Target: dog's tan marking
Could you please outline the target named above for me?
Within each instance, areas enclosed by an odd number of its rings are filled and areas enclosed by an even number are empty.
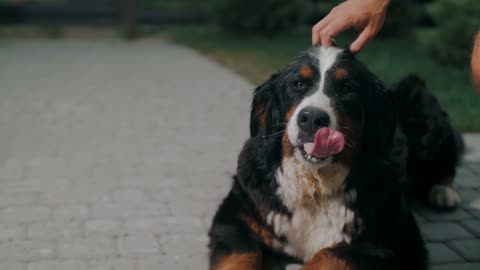
[[[259,252],[253,252],[249,253],[235,253],[226,255],[219,259],[217,263],[214,264],[211,268],[211,270],[261,270],[262,266],[261,253]]]
[[[261,128],[265,128],[266,124],[265,106],[265,104],[264,103],[260,103],[255,109],[255,114],[258,120],[259,126]]]
[[[300,75],[302,79],[307,80],[312,78],[313,76],[313,70],[310,66],[305,64],[305,65],[302,66],[300,70]]]
[[[347,78],[348,74],[348,71],[346,69],[342,68],[338,68],[335,70],[334,79],[337,80],[342,80],[346,78]]]
[[[282,138],[282,154],[283,158],[287,158],[291,156],[292,154],[292,149],[291,144],[288,137],[288,133],[285,129],[285,131]],[[296,106],[294,106],[288,111],[285,117],[286,121],[287,125],[295,112],[296,108]]]
[[[271,246],[275,237],[274,236],[266,227],[261,225],[251,217],[245,214],[240,214],[239,218],[250,230],[262,240],[265,245],[270,246]]]
[[[313,258],[304,265],[300,270],[330,270],[334,269],[337,270],[352,270],[353,266],[349,262],[344,259],[334,255],[326,249],[315,254]]]

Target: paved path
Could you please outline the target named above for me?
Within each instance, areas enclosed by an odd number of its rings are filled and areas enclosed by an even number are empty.
[[[0,41],[0,270],[83,269],[97,270],[198,269],[206,269],[206,233],[211,216],[221,198],[226,194],[239,150],[248,133],[248,111],[251,86],[239,77],[187,49],[167,44],[142,42],[128,44],[118,41],[81,42],[77,41]],[[437,214],[421,208],[418,215],[432,252],[435,269],[480,269],[480,159],[477,151],[469,155],[470,162],[462,168],[459,181],[463,198],[462,208],[450,214]],[[480,147],[479,137],[473,136],[468,140]],[[446,264],[463,264],[459,267],[441,266]],[[464,261],[477,262],[468,266]]]

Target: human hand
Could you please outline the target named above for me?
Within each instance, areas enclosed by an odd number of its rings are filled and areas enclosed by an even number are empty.
[[[472,77],[473,79],[478,92],[480,95],[480,31],[477,35],[473,50],[471,61]]]
[[[339,33],[353,27],[360,31],[360,33],[356,40],[350,45],[350,51],[357,52],[361,50],[380,30],[383,25],[385,16],[390,0],[348,0],[333,8],[330,13],[315,25],[312,29],[312,44],[315,45],[319,43],[324,47],[328,47],[332,45],[333,39]]]

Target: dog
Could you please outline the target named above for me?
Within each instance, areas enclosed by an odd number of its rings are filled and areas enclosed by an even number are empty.
[[[230,191],[218,209],[209,232],[210,270],[235,270],[284,269],[286,262],[295,261],[303,263],[303,270],[427,269],[428,257],[423,240],[410,209],[411,198],[423,199],[433,207],[448,209],[456,207],[460,199],[453,185],[453,179],[463,151],[463,139],[453,128],[447,115],[426,88],[425,83],[412,74],[393,86],[386,86],[347,50],[333,47],[327,48],[316,46],[300,54],[295,61],[254,90],[250,118],[250,136],[239,155],[237,171]]]

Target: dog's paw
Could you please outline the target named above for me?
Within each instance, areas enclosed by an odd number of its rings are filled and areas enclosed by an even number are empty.
[[[438,185],[433,185],[429,191],[427,200],[429,204],[433,207],[441,209],[452,209],[458,207],[460,200],[460,196],[453,186],[449,185],[437,184]]]

